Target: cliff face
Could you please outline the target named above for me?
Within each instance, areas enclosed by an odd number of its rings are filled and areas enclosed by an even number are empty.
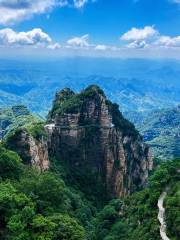
[[[22,159],[24,163],[32,165],[32,166],[36,166],[40,171],[44,171],[48,169],[49,168],[48,149],[47,141],[42,137],[38,140],[33,137],[30,133],[28,133],[26,129],[20,129],[16,131],[14,135],[10,137],[7,141],[7,144],[10,149],[15,151],[19,154]]]
[[[75,94],[69,89],[65,89],[56,95],[52,110],[49,115],[49,124],[45,127],[49,133],[49,153],[54,156],[69,167],[70,171],[73,176],[84,189],[93,186],[97,186],[97,192],[100,188],[108,197],[119,197],[129,194],[145,184],[149,171],[152,167],[152,163],[148,146],[144,144],[142,138],[131,123],[124,119],[118,109],[118,106],[108,101],[102,90],[95,86],[91,86],[79,94]]]

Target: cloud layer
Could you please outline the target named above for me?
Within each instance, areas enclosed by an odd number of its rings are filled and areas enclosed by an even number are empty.
[[[71,39],[70,38],[67,42],[67,47],[81,48],[85,48],[90,46],[89,41],[89,35],[87,34],[85,35],[84,35],[80,37],[75,37]]]
[[[18,48],[18,52],[23,49],[26,53],[33,52],[43,54],[48,51],[48,55],[52,52],[57,56],[60,56],[68,54],[72,55],[77,54],[88,56],[97,56],[120,57],[124,56],[135,57],[147,57],[151,56],[156,57],[161,56],[166,57],[179,58],[180,54],[180,36],[167,36],[161,35],[159,31],[153,26],[146,26],[143,28],[132,28],[123,34],[119,38],[119,44],[115,46],[107,45],[103,43],[99,43],[91,42],[89,34],[87,34],[80,36],[76,36],[70,39],[63,43],[58,43],[54,42],[52,38],[45,32],[39,28],[35,28],[26,32],[17,32],[10,28],[5,28],[0,30],[0,50],[6,52],[6,50],[17,51],[14,49]],[[58,51],[53,51],[51,50],[60,50]]]
[[[31,17],[36,14],[40,14],[48,12],[50,12],[53,8],[58,7],[71,7],[80,8],[84,7],[84,5],[90,2],[94,2],[94,0],[0,0],[0,25],[12,25],[16,23],[17,22],[22,21]]]
[[[95,44],[89,42],[89,34],[84,35],[80,37],[76,37],[72,38],[67,41],[67,48],[73,48],[78,49],[76,48],[87,49],[92,49],[100,51],[117,51],[121,50],[125,48],[132,49],[148,49],[150,50],[159,48],[170,49],[175,48],[180,50],[180,36],[176,36],[174,37],[161,35],[159,31],[153,26],[146,26],[142,28],[136,28],[134,27],[132,28],[121,36],[120,35],[120,40],[121,46],[114,46],[106,45],[102,43]]]
[[[159,34],[159,32],[152,26],[146,26],[143,28],[139,28],[139,29],[134,27],[127,32],[123,34],[120,38],[120,40],[123,40],[128,42],[130,43],[126,46],[129,48],[144,48],[146,47],[156,39],[158,38]]]
[[[121,38],[122,40],[126,40],[128,41],[132,40],[139,41],[145,40],[153,37],[157,35],[158,35],[158,31],[153,28],[155,27],[149,26],[145,26],[144,28],[140,28],[140,29],[134,27],[130,30],[122,35]]]
[[[5,29],[0,30],[0,45],[7,46],[28,46],[43,45],[47,45],[52,43],[52,39],[50,38],[48,34],[44,33],[41,29],[37,28],[30,30],[32,31],[22,32],[16,32],[9,28],[5,28]]]
[[[180,36],[176,36],[174,37],[161,35],[158,30],[155,29],[154,26],[144,26],[146,27],[140,29],[134,28],[133,28],[121,36],[120,39],[126,41],[127,43],[126,47],[129,48],[144,48],[149,49],[161,47],[159,48],[170,48],[168,49],[176,48],[180,48]]]

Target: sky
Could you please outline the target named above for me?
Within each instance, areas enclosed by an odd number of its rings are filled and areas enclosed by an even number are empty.
[[[132,58],[136,57],[143,58],[169,58],[180,59],[180,0],[0,0],[0,58],[6,57],[11,58],[24,56],[31,58],[41,57],[42,58],[52,57],[77,56],[108,57]]]

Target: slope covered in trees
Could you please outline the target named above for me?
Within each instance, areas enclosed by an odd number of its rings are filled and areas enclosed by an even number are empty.
[[[12,107],[6,108],[0,108],[0,140],[7,135],[8,135],[8,133],[13,131],[18,128],[21,127],[31,124],[34,124],[43,121],[40,117],[37,116],[32,114],[27,108],[26,106],[22,105],[17,105]]]
[[[159,197],[166,187],[168,186],[167,198],[165,200],[166,218],[168,233],[170,239],[177,240],[180,236],[180,198],[179,191],[180,177],[179,173],[180,165],[180,159],[176,159],[167,163],[162,163],[158,168],[152,175],[150,179],[147,187],[143,190],[136,193],[129,197],[123,199],[111,201],[108,205],[106,205],[102,211],[98,213],[95,222],[95,239],[110,240],[127,240],[125,239],[131,240],[135,239],[144,240],[161,240],[159,229],[160,224],[157,219],[158,213],[157,203]]]
[[[7,136],[0,144],[0,239],[5,240],[132,240],[136,239],[141,240],[161,240],[159,230],[160,224],[158,221],[158,209],[157,205],[159,197],[164,190],[168,189],[164,204],[166,211],[167,235],[172,240],[179,240],[180,234],[180,159],[165,162],[161,161],[161,165],[156,161],[154,165],[157,168],[149,171],[150,176],[146,184],[139,186],[133,194],[129,196],[125,195],[111,195],[111,197],[103,198],[102,193],[107,194],[103,189],[103,184],[98,185],[97,174],[93,180],[89,176],[89,171],[85,171],[85,176],[76,171],[78,179],[74,177],[74,169],[78,170],[78,164],[73,168],[66,164],[67,158],[63,159],[58,155],[51,153],[47,159],[48,163],[48,168],[42,170],[37,167],[37,158],[40,149],[43,150],[48,147],[47,141],[49,132],[45,131],[45,123],[30,114],[28,110],[22,106],[17,106],[8,113],[7,116],[13,116],[13,120]],[[60,116],[71,116],[74,112],[77,113],[84,105],[84,100],[94,99],[94,86],[81,94],[74,95],[71,91],[69,95],[57,95],[53,110],[49,115],[49,121],[54,120],[58,120]],[[129,139],[132,134],[135,139],[138,134],[133,125],[124,119],[120,113],[116,104],[112,104],[108,101],[102,101],[104,97],[102,92],[95,88],[96,92],[101,95],[101,104],[99,109],[111,110],[113,122],[109,122],[110,128],[117,127],[126,135],[125,140]],[[29,160],[30,155],[22,155],[20,151],[16,151],[23,146],[28,153],[33,153],[33,164]],[[87,131],[85,137],[94,139],[97,132]],[[72,129],[69,127],[64,129],[67,134],[71,131],[68,139],[72,139],[74,127]],[[96,114],[100,120],[108,120],[102,114]],[[88,145],[89,154],[92,155],[93,144]],[[81,130],[83,125],[87,126],[87,121],[81,122]],[[85,104],[88,110],[88,106],[93,106],[93,101],[89,104]],[[70,154],[71,159],[74,160],[75,154]],[[140,149],[134,144],[135,151]],[[108,111],[103,111],[106,117]],[[54,127],[56,122],[50,122]],[[68,145],[63,145],[65,151]],[[96,191],[97,185],[101,191]],[[130,151],[128,147],[126,157]],[[132,157],[127,158],[132,162]],[[119,165],[113,166],[119,169]],[[110,129],[105,126],[105,130]],[[139,160],[139,156],[134,161]],[[133,172],[138,175],[138,171]],[[91,181],[86,181],[85,177]],[[89,116],[88,113],[83,116]],[[135,169],[132,163],[132,169]],[[127,177],[131,177],[130,173]],[[96,107],[100,105],[95,104]]]
[[[86,233],[85,228],[88,228],[88,223],[90,220],[93,210],[90,203],[89,203],[77,192],[67,187],[62,179],[59,175],[52,172],[47,172],[41,173],[36,169],[30,168],[22,164],[20,157],[15,153],[8,150],[1,146],[0,149],[0,212],[0,239],[10,239],[15,240],[34,239],[38,240],[47,239],[45,240],[56,239],[77,240],[86,239]]]
[[[65,175],[66,170],[62,167],[55,167],[52,161],[50,170],[41,174],[36,168],[31,168],[23,164],[19,156],[15,153],[6,149],[1,145],[0,150],[0,239],[11,239],[16,240],[33,239],[40,240],[44,239],[49,240],[59,239],[66,240],[79,240],[83,239],[96,240],[128,240],[134,239],[147,240],[160,240],[159,225],[157,218],[158,211],[157,202],[160,195],[166,186],[169,186],[168,196],[165,201],[168,235],[174,240],[179,239],[180,229],[180,214],[179,207],[180,201],[179,188],[180,180],[179,175],[180,163],[179,159],[166,163],[162,163],[152,175],[146,188],[128,197],[120,199],[114,199],[110,202],[105,204],[103,208],[97,207],[94,203],[87,200],[85,195],[78,191],[73,184],[73,188]]]
[[[126,117],[135,124],[136,127],[144,137],[145,142],[149,144],[153,151],[154,156],[163,159],[172,159],[180,156],[180,104],[178,107],[172,108],[163,109],[140,113],[136,112],[130,112],[126,114]]]

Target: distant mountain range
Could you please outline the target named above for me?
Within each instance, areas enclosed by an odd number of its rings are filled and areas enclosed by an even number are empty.
[[[17,104],[24,104],[31,110],[45,116],[50,108],[53,97],[56,91],[65,87],[69,87],[76,91],[86,87],[90,84],[95,84],[99,85],[113,102],[117,102],[120,106],[120,110],[124,112],[129,111],[145,111],[155,109],[160,109],[166,107],[175,107],[180,101],[180,86],[179,82],[180,76],[180,64],[177,62],[168,62],[145,60],[137,60],[101,59],[79,58],[73,59],[64,59],[51,62],[36,62],[0,61],[0,106],[9,106]]]
[[[179,127],[180,117],[178,105],[180,102],[180,63],[176,61],[159,61],[134,59],[130,60],[110,59],[76,58],[71,58],[67,59],[63,59],[52,62],[29,62],[0,60],[0,108],[9,108],[0,112],[0,118],[8,120],[1,122],[1,135],[4,130],[2,127],[10,121],[11,123],[8,129],[20,120],[13,115],[11,107],[15,105],[25,105],[31,111],[44,117],[46,117],[51,105],[55,92],[65,87],[68,87],[77,92],[81,89],[85,89],[88,85],[93,84],[100,86],[111,101],[118,103],[122,112],[133,122],[144,137],[145,141],[152,146],[154,155],[163,158],[172,158],[180,155],[179,136]],[[21,118],[26,121],[27,115],[22,114]]]
[[[131,112],[126,113],[126,117],[135,124],[136,127],[144,137],[144,139],[152,148],[153,153],[156,157],[164,159],[171,159],[180,156],[180,105],[179,107],[168,109],[164,109],[147,112],[143,113]]]

